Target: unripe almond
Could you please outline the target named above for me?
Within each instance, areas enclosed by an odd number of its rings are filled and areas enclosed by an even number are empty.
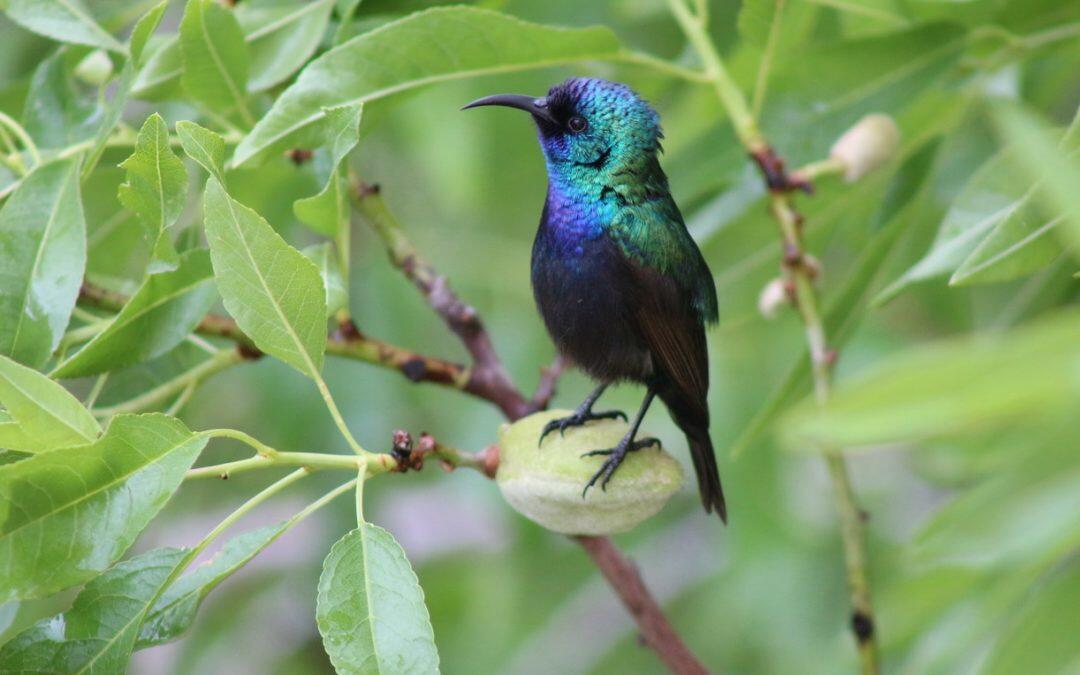
[[[538,448],[539,434],[548,421],[570,415],[570,410],[552,410],[531,415],[499,429],[500,460],[496,480],[507,502],[520,513],[549,530],[566,534],[601,535],[626,531],[655,514],[682,485],[683,473],[677,461],[666,452],[656,448],[645,448],[629,453],[603,491],[598,483],[582,498],[583,488],[605,461],[605,456],[581,457],[584,452],[614,447],[628,430],[627,423],[616,420],[598,420],[581,427],[567,428],[564,436],[557,430],[550,433]],[[648,436],[642,431],[638,438]]]
[[[74,70],[74,75],[87,84],[95,86],[100,86],[108,81],[113,71],[112,61],[104,51],[99,49],[90,52],[77,64]]]

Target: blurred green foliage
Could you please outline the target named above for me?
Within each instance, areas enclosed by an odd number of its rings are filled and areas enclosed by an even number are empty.
[[[760,107],[763,132],[793,168],[824,157],[835,139],[865,113],[888,112],[901,128],[902,144],[895,161],[854,185],[823,177],[813,197],[801,198],[808,248],[820,259],[827,330],[840,353],[836,403],[820,416],[803,402],[810,384],[801,326],[794,311],[766,321],[755,308],[760,289],[777,275],[781,252],[760,184],[710,88],[632,63],[590,63],[445,82],[368,103],[349,165],[381,190],[417,247],[481,313],[513,378],[529,391],[554,353],[531,302],[528,252],[544,198],[544,169],[532,130],[519,116],[460,114],[461,104],[491,92],[537,93],[570,75],[590,74],[627,82],[657,106],[666,128],[664,164],[689,225],[716,276],[722,323],[710,333],[712,430],[731,507],[729,528],[705,517],[691,491],[678,495],[656,518],[620,538],[691,647],[717,671],[754,673],[833,673],[854,671],[840,540],[821,460],[802,452],[806,439],[856,445],[850,466],[868,521],[870,566],[886,673],[1060,673],[1080,670],[1075,634],[1080,622],[1080,438],[1074,413],[1080,404],[1079,245],[1075,117],[1080,96],[1080,4],[1056,0],[708,2],[711,32],[738,83]],[[367,516],[399,540],[420,578],[444,672],[653,672],[660,663],[634,640],[634,626],[577,547],[512,513],[491,482],[464,470],[445,477],[431,468],[419,475],[381,477],[367,488]],[[132,672],[320,673],[330,669],[315,623],[316,590],[323,557],[356,519],[346,498],[283,536],[206,598],[192,629],[181,641],[136,653]],[[175,42],[184,3],[172,2],[146,56],[158,80],[140,72],[123,119],[133,134],[155,110],[169,123],[191,119],[224,132],[264,114],[303,60],[282,63],[440,2],[362,2],[351,24],[307,19],[321,37],[256,34],[291,8],[288,2],[241,0],[235,26],[252,45],[250,63],[232,73],[258,94],[216,109],[224,83],[177,70],[182,52],[208,46]],[[90,31],[66,47],[26,30],[34,2],[11,0],[0,28],[0,111],[22,121],[43,150],[93,138],[119,83],[100,91],[73,75],[92,44],[114,50],[115,38],[154,2],[87,2],[106,36]],[[448,444],[478,449],[494,441],[501,417],[493,406],[356,361],[327,359],[326,378],[350,427],[370,451],[387,450],[393,429],[427,430]],[[218,374],[196,393],[181,416],[190,428],[237,427],[282,450],[349,451],[304,375],[268,357]],[[464,362],[468,356],[402,276],[388,264],[380,240],[358,221],[353,230],[348,306],[365,333],[420,351]],[[107,148],[81,187],[87,227],[87,277],[131,294],[153,253],[145,227],[115,199],[131,146]],[[625,46],[692,66],[679,31],[660,0],[594,2],[498,0],[478,3],[530,21],[570,26],[609,26]],[[297,219],[293,203],[323,191],[339,157],[299,165],[277,154],[260,166],[229,171],[228,190],[298,248],[321,241]],[[135,547],[190,545],[266,481],[260,473],[185,485]],[[186,342],[165,355],[111,374],[97,404],[115,405],[200,362],[204,354]],[[71,593],[0,608],[0,642],[70,604]],[[337,483],[320,473],[243,523],[264,526],[288,517]],[[201,240],[202,204],[193,198],[178,216],[178,248]],[[685,463],[680,435],[664,414],[655,411],[646,424]],[[561,379],[556,403],[569,407],[586,394],[590,383],[573,371]],[[217,441],[202,456],[205,464],[238,458],[240,447]],[[604,399],[614,407],[633,409],[641,392],[622,386]],[[16,180],[12,169],[0,167],[0,187]],[[336,3],[312,2],[316,16]],[[84,397],[92,380],[73,385]]]

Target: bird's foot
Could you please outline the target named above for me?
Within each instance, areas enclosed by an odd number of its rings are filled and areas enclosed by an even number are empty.
[[[620,418],[626,422],[627,416],[621,411],[616,410],[600,412],[593,412],[589,410],[584,411],[577,411],[569,416],[552,420],[547,423],[543,429],[538,442],[538,446],[542,444],[545,437],[553,431],[558,430],[561,436],[565,434],[565,429],[573,427],[582,426],[590,421],[602,419],[615,419]]]
[[[608,457],[600,468],[591,478],[586,485],[582,493],[582,499],[586,497],[588,490],[600,480],[600,489],[606,492],[606,486],[616,470],[621,464],[628,453],[648,447],[663,447],[658,439],[649,437],[634,441],[627,437],[619,442],[615,448],[594,450],[580,455],[583,457],[603,455]]]

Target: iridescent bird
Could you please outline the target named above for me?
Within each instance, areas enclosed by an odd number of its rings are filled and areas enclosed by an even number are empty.
[[[608,457],[584,488],[583,495],[598,481],[603,490],[629,452],[659,443],[656,439],[635,437],[654,396],[659,396],[688,440],[704,507],[726,520],[726,508],[710,437],[707,398],[709,380],[705,325],[717,321],[717,300],[711,272],[687,230],[658,159],[662,134],[657,113],[626,85],[595,78],[572,78],[550,89],[547,96],[497,95],[476,100],[464,108],[494,105],[521,109],[532,115],[546,160],[549,188],[532,252],[532,283],[537,307],[558,350],[600,384],[570,416],[549,423],[540,437],[600,418],[626,417],[619,411],[593,412],[593,406],[610,383],[628,380],[645,384],[648,392],[628,432],[614,448],[599,449],[587,454]]]

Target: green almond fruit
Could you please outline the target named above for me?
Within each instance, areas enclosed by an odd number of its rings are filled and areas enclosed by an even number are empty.
[[[548,421],[572,414],[567,410],[552,410],[538,413],[501,427],[499,434],[500,459],[496,480],[505,498],[518,512],[549,530],[565,534],[602,535],[627,531],[657,513],[683,483],[683,470],[671,455],[659,448],[646,448],[629,453],[604,490],[597,484],[582,498],[583,488],[604,462],[604,456],[581,457],[584,452],[614,447],[628,430],[627,423],[617,420],[597,420],[580,427],[567,428],[563,436],[557,431],[550,432],[538,448],[539,435]],[[642,430],[639,439],[649,436]]]

